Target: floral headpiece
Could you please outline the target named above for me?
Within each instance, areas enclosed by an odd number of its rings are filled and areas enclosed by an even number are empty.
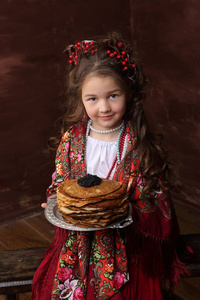
[[[78,65],[79,58],[81,53],[85,54],[88,53],[94,54],[97,50],[97,44],[95,41],[91,40],[85,40],[83,41],[76,43],[78,44],[68,46],[66,50],[63,52],[67,52],[66,51],[69,53],[69,59],[70,57],[69,63],[71,64]]]

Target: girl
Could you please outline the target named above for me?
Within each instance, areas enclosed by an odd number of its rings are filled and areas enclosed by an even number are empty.
[[[63,181],[81,177],[89,173],[104,178],[113,179],[126,183],[130,195],[133,223],[125,229],[105,229],[90,232],[82,231],[73,231],[57,228],[55,237],[34,277],[32,299],[44,300],[57,299],[83,299],[92,300],[96,299],[131,300],[163,300],[161,291],[163,279],[168,279],[172,283],[177,281],[184,268],[178,260],[175,251],[175,242],[179,233],[177,222],[168,190],[166,158],[161,148],[147,127],[142,104],[145,97],[144,90],[146,79],[133,51],[128,43],[114,33],[105,38],[101,38],[97,41],[83,41],[69,46],[66,50],[69,56],[70,71],[69,75],[66,114],[63,119],[62,134],[56,157],[56,171],[52,174],[53,181],[47,192],[47,201],[51,201],[55,194],[57,186]]]

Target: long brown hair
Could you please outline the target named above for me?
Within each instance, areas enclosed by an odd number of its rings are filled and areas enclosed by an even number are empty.
[[[67,83],[67,100],[65,106],[65,114],[62,118],[61,134],[65,132],[70,126],[78,122],[82,119],[85,112],[81,97],[81,91],[82,85],[87,76],[112,76],[121,86],[126,93],[128,98],[127,106],[124,118],[130,120],[134,134],[137,139],[135,150],[139,149],[140,157],[140,169],[142,176],[146,181],[146,185],[143,193],[145,194],[155,188],[159,178],[161,185],[167,187],[167,176],[168,172],[167,157],[160,145],[160,141],[149,129],[143,107],[143,102],[145,98],[145,88],[147,80],[143,72],[142,66],[138,58],[136,53],[128,42],[122,39],[120,35],[116,33],[112,33],[105,37],[102,37],[96,40],[97,50],[93,53],[85,51],[80,51],[78,58],[77,65],[72,63],[69,67],[69,75]],[[111,58],[108,54],[108,49],[117,49],[120,42],[122,47],[126,52],[129,64],[134,64],[134,67],[129,66],[125,71],[123,64],[118,62],[116,58]]]

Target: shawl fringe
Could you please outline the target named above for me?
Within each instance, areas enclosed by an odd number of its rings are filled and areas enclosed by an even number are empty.
[[[136,228],[133,229],[133,226],[129,226],[126,231],[127,241],[126,241],[130,259],[130,264],[134,264],[136,267],[140,268],[145,276],[149,277],[158,278],[158,277],[169,282],[169,287],[172,292],[177,285],[182,276],[183,277],[190,276],[189,272],[185,267],[184,263],[180,261],[176,253],[176,241],[167,240],[147,234],[141,232]]]

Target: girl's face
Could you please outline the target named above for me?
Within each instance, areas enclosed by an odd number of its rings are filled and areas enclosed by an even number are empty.
[[[117,82],[110,76],[93,76],[85,79],[82,86],[82,101],[88,116],[92,121],[92,125],[95,129],[100,130],[107,130],[115,128],[122,123],[122,119],[125,113],[127,101],[125,92]]]

